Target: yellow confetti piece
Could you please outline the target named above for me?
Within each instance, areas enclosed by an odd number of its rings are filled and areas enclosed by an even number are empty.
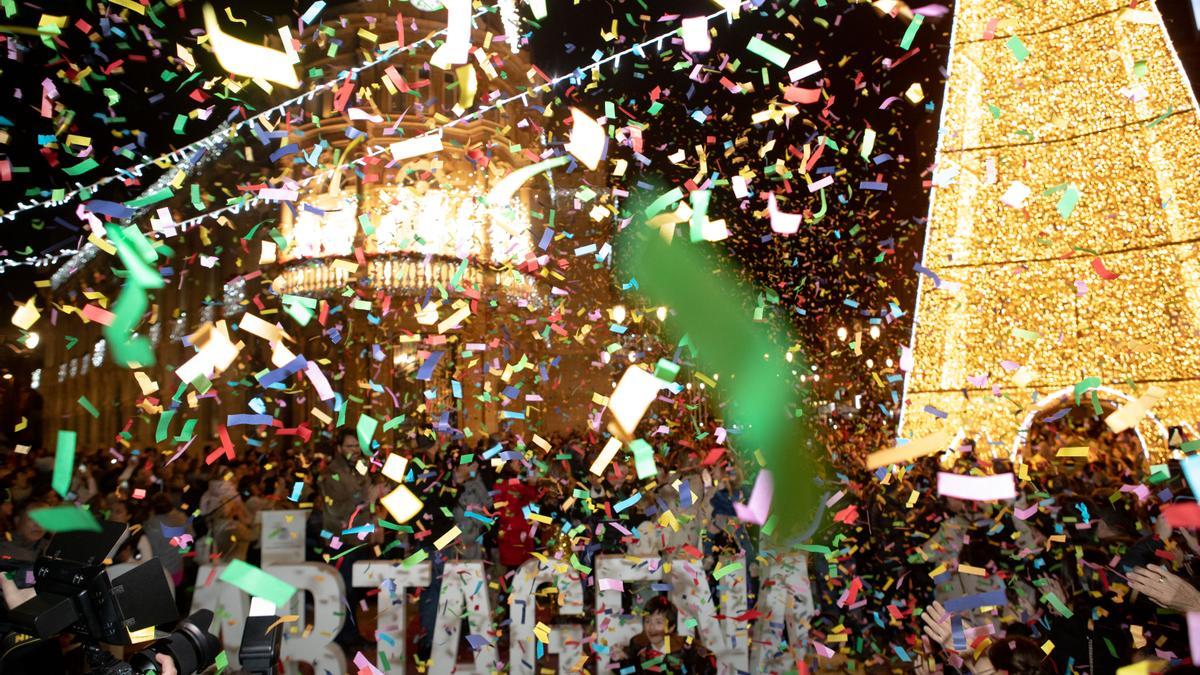
[[[470,306],[464,306],[437,324],[438,333],[440,334],[453,327],[458,326],[468,317],[471,315]]]
[[[294,88],[300,85],[293,66],[291,56],[286,53],[238,39],[223,32],[218,25],[216,13],[210,5],[205,4],[202,11],[207,35],[215,56],[222,67],[231,74],[266,80]]]
[[[142,5],[132,0],[108,0],[112,3],[132,10],[143,16],[145,15],[145,7]]]
[[[39,320],[41,315],[35,303],[35,298],[31,297],[26,303],[19,306],[18,307],[12,318],[12,324],[23,330],[28,330]]]
[[[393,453],[387,457],[381,472],[384,476],[396,482],[403,482],[406,469],[407,469],[408,459],[399,454]]]
[[[594,461],[589,470],[593,474],[598,476],[602,475],[616,453],[621,447],[621,443],[616,437],[610,437],[601,452]]]
[[[912,460],[939,452],[946,449],[952,443],[952,437],[948,432],[943,430],[902,445],[872,453],[867,458],[867,469],[872,470],[894,464],[907,463]]]
[[[604,127],[578,108],[571,108],[572,116],[572,127],[570,133],[570,139],[564,148],[589,169],[595,170],[605,150],[606,138]]]
[[[399,524],[406,523],[418,514],[424,506],[423,502],[404,485],[401,485],[379,501]]]
[[[444,534],[435,541],[435,545],[436,549],[441,550],[443,549],[461,535],[461,531],[459,527],[455,526]]]
[[[332,265],[335,271],[340,271],[349,274],[353,274],[357,272],[359,266],[358,263],[346,260],[339,259],[333,261]]]

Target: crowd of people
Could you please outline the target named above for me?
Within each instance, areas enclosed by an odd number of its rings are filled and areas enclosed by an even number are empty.
[[[751,608],[763,559],[798,544],[807,545],[814,609],[800,653],[811,671],[1107,673],[1140,662],[1146,672],[1192,673],[1187,613],[1200,611],[1200,593],[1192,583],[1200,545],[1191,529],[1171,526],[1165,508],[1194,498],[1175,460],[1151,469],[1134,434],[1117,435],[1075,422],[1043,425],[1030,437],[1030,451],[1018,459],[971,443],[909,465],[866,470],[865,456],[891,444],[891,420],[865,410],[825,417],[814,430],[828,457],[809,487],[821,493],[822,513],[788,542],[769,541],[757,525],[739,520],[733,504],[747,502],[752,481],[733,453],[714,453],[716,438],[679,425],[652,425],[657,474],[639,478],[632,459],[620,454],[599,476],[588,470],[605,439],[597,431],[538,439],[517,435],[458,440],[428,428],[412,431],[404,447],[365,453],[354,429],[340,430],[306,447],[254,445],[230,461],[205,462],[212,449],[178,455],[154,448],[81,454],[68,498],[104,518],[137,526],[113,562],[159,557],[175,583],[180,609],[187,610],[198,565],[242,559],[257,564],[263,535],[257,514],[265,509],[309,509],[305,557],[335,565],[348,580],[351,563],[366,559],[402,559],[424,549],[433,563],[434,585],[415,590],[411,655],[417,665],[428,658],[437,608],[438,574],[447,560],[483,560],[493,579],[504,579],[537,553],[564,556],[590,567],[598,554],[666,555],[685,546],[699,548],[710,572],[718,560],[742,554],[747,564]],[[0,559],[33,560],[48,538],[29,513],[62,500],[50,486],[51,454],[10,455],[1,470]],[[628,592],[626,612],[645,614],[643,634],[613,652],[622,672],[638,672],[648,663],[671,672],[715,672],[711,645],[673,635],[681,616],[660,591]],[[937,473],[1016,474],[1019,489],[1016,501],[966,501],[937,495]],[[405,482],[425,506],[408,524],[393,523],[378,500],[396,485],[380,472],[390,450],[408,458]],[[363,591],[347,584],[348,606],[354,610],[338,640],[351,653],[372,648],[371,609]],[[1056,456],[1057,448],[1080,445],[1079,435],[1091,434],[1089,458]],[[459,535],[439,549],[433,542],[456,526]]]

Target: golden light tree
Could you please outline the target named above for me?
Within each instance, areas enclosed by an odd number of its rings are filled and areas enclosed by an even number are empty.
[[[1154,405],[1135,427],[1156,458],[1165,453],[1167,427],[1194,424],[1200,405],[1200,126],[1195,98],[1153,3],[1124,0],[1047,0],[1018,4],[1004,0],[957,0],[951,50],[911,346],[901,362],[907,370],[899,434],[913,438],[960,431],[995,451],[1019,448],[1031,419],[1064,403],[1089,405],[1092,393],[1112,405]]]

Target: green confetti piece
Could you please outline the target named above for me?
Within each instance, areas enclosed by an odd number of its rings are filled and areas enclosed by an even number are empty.
[[[251,564],[235,559],[226,567],[218,579],[235,586],[253,596],[260,597],[279,607],[284,607],[290,599],[296,592],[296,588]]]
[[[1156,464],[1151,466],[1149,484],[1154,485],[1167,481],[1171,479],[1171,475],[1169,465],[1165,464]]]
[[[156,428],[155,437],[155,443],[161,443],[166,440],[169,432],[169,426],[177,411],[174,409],[169,409],[163,411],[160,415]]]
[[[330,562],[336,561],[338,559],[348,554],[369,544],[364,543],[349,549],[342,551],[335,555],[330,558]]]
[[[1072,618],[1073,612],[1052,592],[1048,592],[1040,597],[1043,602],[1049,604],[1064,617],[1068,619]]]
[[[924,16],[920,14],[916,14],[908,26],[901,40],[900,45],[901,49],[906,50],[910,48],[915,37],[924,20]]]
[[[187,115],[182,114],[178,114],[173,126],[173,129],[176,134],[184,134],[184,127],[188,119]]]
[[[370,449],[373,436],[378,426],[378,421],[371,417],[365,414],[360,414],[356,427],[361,452],[367,456],[371,455]]]
[[[1097,377],[1088,377],[1075,384],[1074,389],[1074,398],[1076,407],[1080,404],[1082,395],[1086,392],[1101,386],[1102,382],[1101,378]]]
[[[89,157],[80,163],[70,167],[64,167],[63,172],[71,176],[78,176],[97,167],[98,164],[94,158]]]
[[[1036,341],[1040,339],[1041,335],[1037,332],[1013,327],[1012,332],[1015,337],[1029,341]]]
[[[692,211],[689,223],[689,228],[690,238],[692,242],[698,242],[703,240],[703,231],[704,225],[707,221],[707,214],[711,198],[711,190],[693,190],[690,196],[691,206]]]
[[[307,301],[312,300],[301,296],[283,295],[283,308],[286,313],[302,326],[307,326],[315,315],[314,309],[317,305],[314,299],[310,308]]]
[[[1030,53],[1025,45],[1020,39],[1019,37],[1014,35],[1006,41],[1006,45],[1018,62],[1023,62],[1029,57]]]
[[[157,259],[157,250],[134,225],[121,228],[110,228],[108,234],[128,272],[127,278],[113,310],[116,317],[112,323],[103,330],[117,365],[129,368],[153,365],[155,361],[152,345],[146,336],[135,336],[134,331],[149,306],[146,290],[161,288],[165,285],[162,277],[152,265]]]
[[[725,576],[743,567],[742,562],[734,562],[717,569],[713,573],[714,580],[719,580]]]
[[[93,418],[99,418],[99,412],[86,396],[81,395],[77,401]]]
[[[70,485],[73,470],[77,436],[74,431],[66,430],[58,430],[57,439],[55,461],[52,477],[52,487],[61,497],[66,498]]]
[[[62,505],[53,507],[35,509],[28,514],[44,529],[49,532],[90,531],[98,533],[102,529],[98,521],[89,511],[73,505]]]
[[[673,382],[679,373],[680,368],[678,364],[666,359],[659,359],[656,364],[654,373],[655,377],[666,382]]]
[[[428,553],[422,548],[403,560],[402,565],[406,569],[410,568],[423,561],[428,557]]]
[[[645,210],[646,217],[652,217],[663,211],[676,202],[683,198],[683,192],[681,188],[676,187],[653,201]]]
[[[194,430],[198,421],[197,419],[188,419],[185,423],[181,433],[175,438],[175,442],[186,442],[192,438],[194,434]]]
[[[217,656],[214,662],[218,674],[228,668],[229,662],[228,656],[223,649]]]
[[[1167,109],[1163,113],[1158,116],[1152,121],[1147,124],[1147,128],[1152,128],[1160,123],[1170,115],[1174,112],[1173,105],[1169,105]]]
[[[193,206],[196,210],[201,211],[205,209],[205,205],[201,198],[199,185],[195,183],[190,185],[190,198]]]
[[[663,326],[664,334],[684,347],[684,336],[693,348],[697,372],[738,375],[707,393],[723,404],[726,427],[741,430],[728,440],[744,461],[751,462],[759,452],[773,476],[787,476],[792,489],[776,491],[772,510],[781,516],[774,536],[783,541],[805,528],[817,511],[820,491],[811,485],[815,465],[828,454],[816,447],[815,437],[807,429],[808,414],[792,412],[805,408],[791,369],[804,367],[783,359],[788,346],[798,343],[786,318],[774,313],[758,324],[747,309],[756,305],[757,291],[738,285],[734,262],[710,243],[695,244],[678,239],[670,244],[636,217],[633,224],[620,231],[614,241],[614,258],[619,279],[637,279],[636,299],[648,306],[670,306],[673,320]],[[642,214],[634,198],[628,213]]]
[[[653,447],[648,443],[642,439],[635,439],[629,443],[629,448],[633,455],[635,460],[635,466],[638,479],[643,480],[657,476],[657,468],[655,460]]]
[[[778,524],[778,514],[771,514],[761,528],[761,532],[768,537],[772,535]]]
[[[1077,188],[1073,185],[1069,185],[1058,201],[1056,208],[1060,216],[1064,219],[1068,219],[1071,215],[1079,202],[1081,194]]]
[[[806,552],[817,553],[824,555],[828,555],[832,553],[832,551],[828,546],[809,544],[798,544],[795,548]]]
[[[123,367],[132,368],[155,365],[155,359],[151,343],[146,337],[136,337],[132,334],[150,305],[144,288],[127,281],[113,307],[116,317],[110,325],[105,327],[104,333],[116,363]]]
[[[169,187],[149,195],[146,195],[134,200],[124,203],[124,205],[130,208],[139,208],[147,206],[170,199],[174,196],[174,192]]]
[[[785,68],[791,56],[784,51],[756,37],[752,37],[747,45],[747,49],[751,52],[767,60],[781,68]]]

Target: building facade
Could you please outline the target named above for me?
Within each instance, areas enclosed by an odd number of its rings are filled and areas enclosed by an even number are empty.
[[[101,324],[84,320],[81,307],[115,301],[122,281],[111,272],[115,259],[91,245],[58,271],[46,291],[57,329],[77,339],[47,342],[38,384],[46,403],[44,439],[51,444],[58,429],[73,429],[84,447],[182,442],[216,443],[219,428],[234,414],[269,414],[282,428],[333,426],[365,414],[391,425],[376,438],[402,443],[397,434],[416,423],[471,437],[509,427],[546,433],[586,425],[593,393],[611,390],[611,374],[597,363],[596,337],[585,328],[586,316],[614,304],[604,242],[613,222],[592,208],[607,201],[603,178],[572,164],[534,177],[498,204],[488,200],[498,182],[515,169],[562,153],[560,135],[532,88],[546,80],[527,58],[500,40],[506,29],[495,14],[475,18],[468,62],[440,68],[429,63],[434,46],[402,47],[445,28],[445,11],[415,12],[407,4],[402,18],[384,2],[344,3],[307,37],[298,70],[314,82],[339,77],[339,85],[241,133],[189,178],[209,207],[268,188],[275,197],[173,234],[162,218],[187,218],[197,191],[179,190],[168,208],[133,220],[175,250],[159,270],[165,278],[137,332],[152,343],[157,363],[132,371],[113,364]],[[200,327],[222,321],[241,352],[213,388],[185,386],[175,371],[197,352],[188,340]],[[280,353],[301,355],[321,370],[337,398],[322,402],[305,375],[263,387],[258,376],[279,366]],[[275,325],[286,335],[281,347],[238,329],[248,314]],[[441,150],[410,157],[386,149],[414,138],[439,138]],[[385,63],[346,77],[353,64],[392,46],[400,51]],[[584,248],[599,243],[567,264],[552,251]],[[174,406],[178,415],[162,429],[162,411]],[[266,438],[268,429],[260,427],[244,436]],[[495,102],[528,94],[501,108]]]
[[[1014,16],[1001,0],[971,0],[956,3],[948,80],[933,186],[921,276],[900,435],[917,438],[943,431],[951,438],[959,432],[996,451],[1021,451],[1032,422],[1093,394],[1108,410],[1128,404],[1150,409],[1137,426],[1144,444],[1156,458],[1165,457],[1169,427],[1191,431],[1200,411],[1200,267],[1194,226],[1200,216],[1200,195],[1194,189],[1200,134],[1196,100],[1153,3],[1050,1],[1027,6]]]

